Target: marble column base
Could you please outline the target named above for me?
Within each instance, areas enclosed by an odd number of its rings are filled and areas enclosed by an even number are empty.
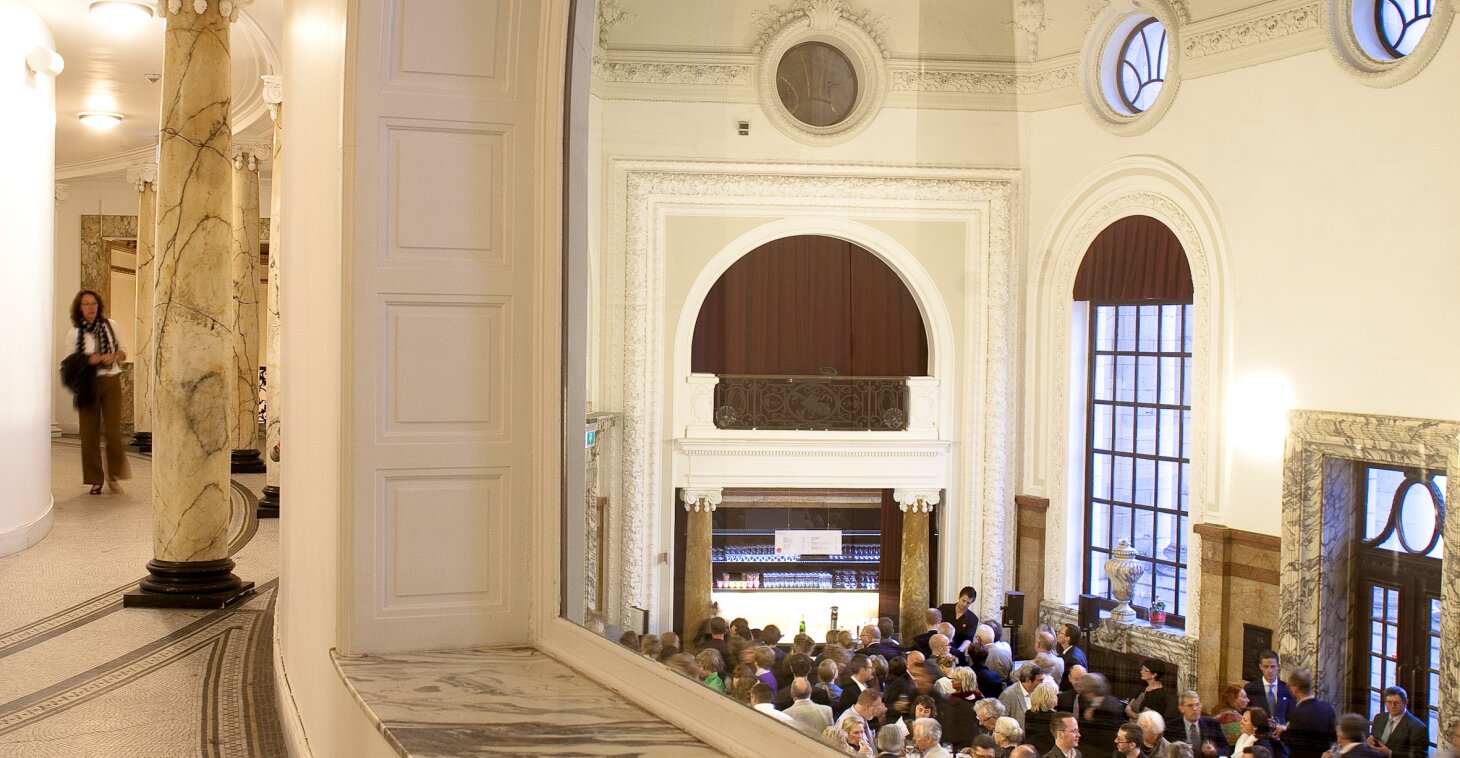
[[[257,518],[278,518],[280,513],[281,499],[281,490],[279,486],[267,485],[263,487],[256,511]]]
[[[235,474],[246,473],[266,473],[266,465],[260,452],[256,449],[234,449],[231,454],[231,464],[230,471]]]
[[[137,431],[133,433],[129,446],[135,447],[140,453],[150,453],[152,449],[152,433],[149,431]]]
[[[229,606],[251,595],[254,590],[254,583],[244,581],[232,573],[235,564],[230,558],[209,561],[185,562],[166,561],[154,559],[147,564],[149,575],[140,581],[137,591],[124,595],[123,607],[219,609]]]

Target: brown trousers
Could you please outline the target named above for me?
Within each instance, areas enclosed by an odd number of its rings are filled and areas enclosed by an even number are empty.
[[[92,485],[101,485],[106,478],[125,480],[131,478],[130,468],[121,434],[121,415],[122,391],[120,375],[96,376],[95,384],[96,400],[93,404],[80,409],[80,432],[82,448],[82,462],[84,483]],[[102,466],[101,443],[104,435],[106,445],[106,469]]]

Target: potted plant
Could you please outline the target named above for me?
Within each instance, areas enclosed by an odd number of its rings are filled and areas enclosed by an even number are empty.
[[[1149,611],[1149,619],[1150,625],[1154,628],[1160,628],[1164,626],[1166,618],[1166,603],[1158,595],[1154,596]]]

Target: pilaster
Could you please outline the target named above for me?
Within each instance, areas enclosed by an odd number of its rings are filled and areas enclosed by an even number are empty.
[[[931,603],[929,581],[929,519],[935,505],[940,502],[941,491],[932,489],[896,489],[893,495],[904,514],[903,520],[901,573],[900,578],[899,631],[903,639],[909,639],[924,630],[925,614]]]

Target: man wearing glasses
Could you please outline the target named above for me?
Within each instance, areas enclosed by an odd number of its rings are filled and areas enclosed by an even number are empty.
[[[1042,758],[1081,758],[1081,752],[1077,749],[1080,741],[1080,731],[1075,716],[1066,712],[1058,712],[1051,718],[1051,728],[1055,741],[1055,747]]]
[[[1119,727],[1114,741],[1115,749],[1115,758],[1141,758],[1143,754],[1143,737],[1140,725],[1135,722],[1127,722]]]

